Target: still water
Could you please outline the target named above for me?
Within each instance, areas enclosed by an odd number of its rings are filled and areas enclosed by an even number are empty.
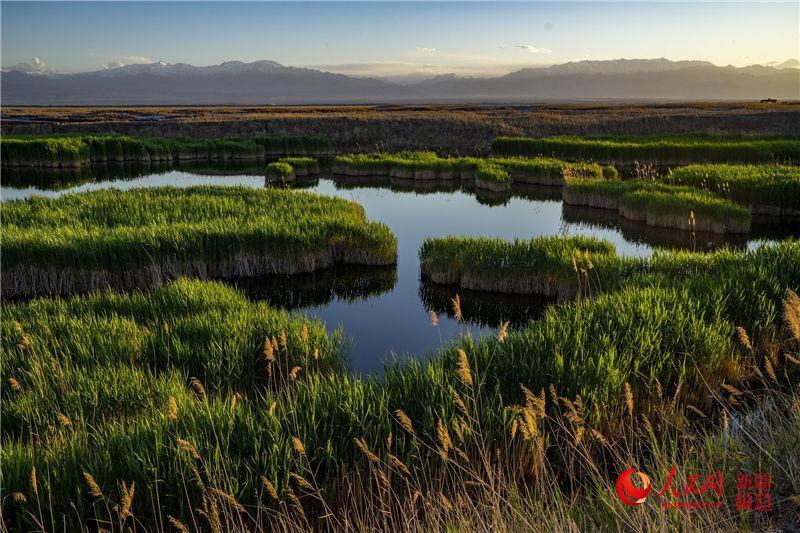
[[[427,355],[461,334],[494,335],[501,321],[509,320],[516,326],[541,314],[550,301],[536,297],[509,296],[459,290],[465,319],[463,325],[452,318],[451,300],[457,289],[420,283],[418,252],[427,236],[463,235],[529,239],[541,235],[591,235],[610,240],[622,255],[648,255],[654,246],[689,247],[692,238],[686,233],[673,230],[660,230],[621,220],[607,211],[569,208],[560,202],[560,189],[530,186],[516,189],[508,196],[487,196],[455,183],[420,183],[384,178],[328,178],[297,182],[296,187],[322,194],[355,200],[362,205],[370,219],[386,223],[398,238],[398,263],[396,268],[341,267],[313,274],[227,281],[243,289],[252,299],[264,299],[274,305],[319,317],[331,331],[341,326],[350,344],[350,368],[356,372],[379,372],[387,359]],[[213,175],[196,170],[168,170],[158,173],[122,176],[106,175],[94,180],[65,180],[28,186],[5,180],[1,192],[3,201],[39,195],[50,196],[108,188],[128,189],[138,187],[214,185],[265,187],[264,177],[241,170],[234,174]],[[697,237],[697,248],[724,245],[740,247],[753,246],[760,240],[782,238],[799,230],[756,225],[749,239],[739,237],[731,240],[711,235]],[[431,310],[439,314],[439,327],[431,326]]]

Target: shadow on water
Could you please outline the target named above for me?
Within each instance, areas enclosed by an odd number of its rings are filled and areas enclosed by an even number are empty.
[[[63,191],[89,183],[112,182],[123,182],[164,175],[175,171],[184,172],[198,176],[219,176],[264,175],[263,165],[251,162],[187,163],[111,163],[99,163],[77,168],[50,169],[44,168],[3,168],[3,186],[16,189],[34,188],[45,191]]]
[[[427,311],[434,311],[437,315],[454,319],[453,300],[457,294],[459,295],[463,320],[468,323],[476,326],[488,328],[498,328],[501,323],[508,321],[512,327],[519,327],[540,316],[548,306],[553,304],[556,300],[545,297],[502,294],[468,290],[460,288],[454,285],[438,285],[422,281],[419,287],[419,297]]]
[[[397,273],[394,267],[372,267],[351,265],[331,268],[308,274],[282,275],[275,275],[256,278],[228,278],[224,281],[242,290],[248,298],[255,301],[262,300],[273,306],[289,310],[302,309],[326,305],[336,300],[352,303],[381,295],[392,291],[397,283]]]
[[[688,231],[650,226],[642,222],[627,219],[610,210],[562,204],[562,217],[565,222],[619,232],[626,241],[644,244],[654,247],[689,250],[693,248],[692,234]],[[696,232],[694,239],[694,248],[698,251],[708,251],[723,247],[729,247],[735,249],[746,249],[749,243],[762,240],[777,240],[800,237],[800,223],[783,220],[777,221],[773,218],[755,216],[753,220],[750,234],[723,234],[704,232]]]

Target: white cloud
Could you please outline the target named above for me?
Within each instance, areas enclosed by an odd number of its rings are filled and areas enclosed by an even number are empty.
[[[155,62],[148,57],[133,55],[127,56],[110,56],[113,60],[100,66],[104,70],[122,67],[131,64],[150,64]]]
[[[418,47],[414,50],[419,53],[432,53],[436,52],[436,48],[422,47]]]
[[[131,56],[127,56],[115,57],[120,61],[126,64],[145,64],[154,63],[154,61],[144,56],[129,55]]]
[[[505,46],[500,46],[500,48],[515,48],[527,51],[534,54],[551,54],[553,50],[546,48],[540,47],[536,47],[532,45],[528,44],[515,44],[517,45]]]

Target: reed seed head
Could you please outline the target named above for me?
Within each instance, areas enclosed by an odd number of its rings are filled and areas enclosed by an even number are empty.
[[[291,439],[293,447],[297,454],[302,456],[306,454],[306,451],[302,442],[298,437],[294,436]]]
[[[438,316],[435,311],[431,311],[431,325],[436,328],[439,324],[439,320]]]
[[[471,373],[467,356],[463,349],[459,348],[458,351],[458,355],[459,359],[458,364],[458,375],[462,382],[467,386],[471,387],[473,384],[473,378]]]
[[[800,296],[789,288],[786,298],[784,300],[784,317],[790,332],[796,341],[800,341]]]
[[[454,298],[451,301],[455,319],[460,322],[463,320],[463,316],[461,306],[461,302],[460,295],[456,294]]]
[[[190,385],[193,390],[204,399],[206,395],[206,391],[203,385],[200,380],[195,377],[190,377]]]
[[[178,418],[178,408],[176,399],[170,395],[168,402],[168,407],[167,416],[168,420],[172,421],[176,421]]]
[[[360,438],[354,438],[354,442],[364,455],[371,461],[375,463],[379,463],[380,459],[376,455],[370,451],[368,446],[364,440]]]
[[[275,500],[279,500],[278,494],[276,489],[270,480],[263,476],[261,478],[262,484],[269,495]]]
[[[175,530],[181,533],[190,533],[189,529],[184,523],[174,516],[168,515],[168,520]]]
[[[194,459],[198,460],[202,459],[199,453],[196,449],[189,441],[176,437],[176,441],[180,450],[185,452],[192,456]]]
[[[632,390],[630,385],[627,381],[625,384],[625,396],[628,413],[630,417],[633,417],[634,407],[634,402]]]
[[[498,332],[498,340],[501,344],[502,343],[507,339],[508,333],[509,321],[508,321],[501,323],[501,325]]]
[[[89,489],[89,493],[93,496],[98,498],[102,498],[103,494],[99,486],[93,476],[87,472],[84,472],[83,475]]]
[[[736,330],[738,339],[741,345],[748,351],[752,350],[752,345],[748,335],[745,329],[741,326],[737,326]]]
[[[22,392],[23,389],[21,385],[18,380],[12,377],[8,379],[8,383],[12,390],[12,391],[17,392]]]
[[[402,410],[398,409],[395,412],[395,416],[396,416],[401,426],[410,434],[415,435],[414,429],[410,419]]]
[[[32,466],[31,475],[31,485],[33,493],[38,497],[39,494],[38,489],[38,485],[35,466]]]

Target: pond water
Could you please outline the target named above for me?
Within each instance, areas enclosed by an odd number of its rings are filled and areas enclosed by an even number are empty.
[[[275,305],[321,318],[331,330],[342,327],[350,343],[350,368],[357,373],[380,371],[385,361],[394,357],[419,356],[431,353],[461,334],[494,335],[501,321],[509,320],[516,326],[541,314],[550,302],[542,298],[479,293],[420,283],[418,252],[423,241],[429,236],[466,235],[529,239],[541,235],[591,235],[610,240],[621,254],[650,255],[653,246],[690,247],[690,234],[673,230],[661,230],[622,220],[607,211],[562,207],[559,188],[533,187],[515,188],[509,196],[487,196],[453,182],[415,182],[383,178],[327,178],[299,181],[293,186],[318,193],[355,200],[363,206],[369,218],[386,223],[398,238],[398,263],[396,268],[340,267],[308,275],[228,280],[254,299],[264,299]],[[116,180],[112,174],[93,181],[69,179],[25,188],[16,180],[13,188],[4,183],[1,192],[3,201],[37,195],[51,196],[113,187],[123,189],[138,187],[211,185],[265,187],[264,177],[247,170],[233,170],[234,174],[216,175],[180,169],[148,174],[127,174]],[[749,238],[739,237],[732,239],[711,235],[697,235],[697,248],[727,245],[739,247],[754,246],[758,241],[800,234],[799,229],[756,224]],[[459,291],[465,322],[460,324],[452,318],[451,300]],[[439,327],[431,326],[431,310],[439,314]]]

